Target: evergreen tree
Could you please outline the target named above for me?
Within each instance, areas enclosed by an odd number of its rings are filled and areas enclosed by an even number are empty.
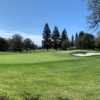
[[[74,36],[72,34],[71,43],[71,47],[74,47]]]
[[[78,48],[79,48],[79,36],[76,32],[75,41],[75,47]]]
[[[61,35],[61,49],[66,50],[69,46],[69,40],[67,34],[66,29],[64,29]]]
[[[82,30],[79,34],[78,45],[79,48],[82,49],[84,48],[84,36],[85,34]]]
[[[62,32],[61,37],[61,41],[68,40],[67,32],[65,28]]]
[[[48,50],[51,46],[51,38],[50,40],[51,37],[51,33],[50,35],[51,31],[49,27],[48,23],[46,23],[44,27],[43,34],[43,36],[42,47]]]
[[[55,26],[52,34],[52,44],[53,48],[57,50],[60,46],[60,33],[58,27]]]

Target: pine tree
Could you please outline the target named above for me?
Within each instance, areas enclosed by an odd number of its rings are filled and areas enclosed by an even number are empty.
[[[79,48],[79,42],[78,44],[79,40],[79,36],[76,32],[75,41],[75,47],[78,48]]]
[[[60,46],[60,33],[58,27],[55,26],[52,34],[53,47],[53,48],[57,50]]]
[[[48,23],[46,23],[44,27],[43,34],[43,36],[42,47],[48,50],[51,46],[50,44],[51,42],[50,37],[51,39],[51,33],[50,35],[51,31],[49,27]]]
[[[74,47],[74,36],[72,34],[71,41],[71,47]]]
[[[69,39],[68,38],[66,29],[65,28],[62,32],[61,37],[61,49],[66,50],[69,46]]]

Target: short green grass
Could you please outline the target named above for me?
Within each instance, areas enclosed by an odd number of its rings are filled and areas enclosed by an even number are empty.
[[[47,100],[53,100],[52,96],[53,97],[62,97],[69,98],[69,100],[100,100],[100,58],[99,56],[87,57],[75,57],[70,54],[66,52],[62,52],[58,51],[59,52],[54,51],[50,51],[46,52],[47,51],[37,52],[35,51],[31,53],[0,53],[0,96],[5,95],[9,96],[10,100],[22,100],[23,96],[28,95],[26,94],[35,95],[40,95],[44,97],[48,97],[49,99]],[[42,100],[46,100],[48,99],[43,98],[42,99]]]

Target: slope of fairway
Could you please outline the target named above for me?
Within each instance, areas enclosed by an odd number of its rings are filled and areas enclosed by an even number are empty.
[[[71,59],[73,58],[74,60],[74,57],[70,57],[68,53],[64,54],[62,54],[55,52],[36,52],[34,53],[9,53],[3,54],[5,53],[0,53],[0,64],[21,64],[34,63],[38,63],[52,61],[58,61],[62,60]]]
[[[10,98],[10,100],[23,100],[22,97],[26,95],[40,95],[44,97],[48,96],[49,98],[50,96],[49,100],[61,100],[56,98],[53,99],[52,97],[62,97],[69,98],[69,100],[100,100],[100,58],[99,56],[89,57],[76,57],[72,56],[68,53],[67,52],[63,53],[57,52],[36,52],[34,53],[27,54],[23,54],[17,53],[18,54],[13,53],[1,54],[0,57],[0,94],[3,95],[8,95]],[[45,98],[41,100],[47,100]]]

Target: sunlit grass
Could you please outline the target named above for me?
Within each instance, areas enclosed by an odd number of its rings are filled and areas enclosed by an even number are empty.
[[[100,99],[100,58],[99,56],[89,57],[75,57],[70,54],[66,52],[58,52],[54,51],[46,52],[45,50],[45,52],[25,53],[10,53],[2,54],[1,52],[0,59],[0,95],[6,95],[10,97],[10,99],[15,100],[22,100],[22,97],[27,94],[34,95],[38,95],[52,97],[65,97],[70,99],[68,100],[93,100]]]

